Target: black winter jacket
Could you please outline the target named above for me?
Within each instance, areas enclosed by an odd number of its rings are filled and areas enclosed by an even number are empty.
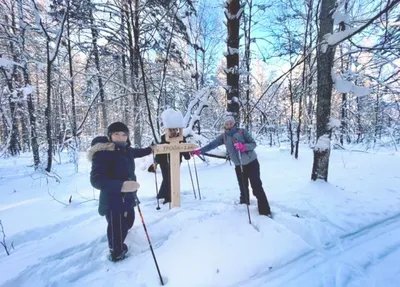
[[[146,148],[130,148],[132,147],[121,148],[112,142],[108,141],[107,137],[102,136],[95,138],[92,142],[92,146],[88,153],[88,157],[92,162],[92,167],[90,175],[90,181],[93,187],[100,190],[99,207],[99,214],[103,216],[110,210],[121,212],[132,210],[135,205],[136,192],[125,193],[121,193],[123,182],[130,180],[136,181],[135,168],[135,164],[134,159],[149,155],[152,151],[150,147]]]

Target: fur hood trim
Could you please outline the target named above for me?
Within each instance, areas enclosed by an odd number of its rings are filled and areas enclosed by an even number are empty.
[[[103,151],[114,151],[115,149],[115,144],[111,142],[107,142],[109,143],[98,143],[94,145],[89,149],[87,153],[87,157],[89,161],[92,161],[93,157],[96,152]]]

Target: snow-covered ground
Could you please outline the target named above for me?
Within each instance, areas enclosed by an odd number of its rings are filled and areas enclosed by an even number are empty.
[[[400,277],[400,157],[398,153],[383,152],[375,153],[355,152],[332,150],[328,183],[310,181],[313,152],[305,146],[301,148],[299,161],[291,158],[287,150],[258,146],[257,151],[261,165],[261,176],[275,219],[258,216],[256,209],[256,200],[252,196],[250,210],[253,224],[249,225],[246,207],[238,204],[239,194],[233,166],[221,160],[212,159],[208,165],[197,159],[197,168],[200,184],[202,200],[194,199],[187,162],[182,162],[182,207],[169,210],[167,206],[162,206],[159,212],[156,208],[154,174],[146,171],[150,158],[138,160],[136,173],[141,186],[139,191],[142,211],[162,274],[168,286],[308,286],[399,286]],[[61,176],[61,184],[31,171],[31,156],[27,154],[20,157],[0,160],[0,216],[6,236],[6,242],[14,247],[8,257],[0,244],[0,286],[161,286],[138,212],[133,229],[129,232],[126,242],[129,248],[129,257],[121,262],[113,263],[107,260],[106,220],[97,214],[98,192],[89,185],[90,164],[82,153],[79,173],[75,175],[73,164],[54,165],[57,174]],[[49,194],[66,204],[72,194],[72,203],[67,206],[55,201]],[[190,168],[194,176],[193,160]],[[162,176],[158,173],[159,185]]]

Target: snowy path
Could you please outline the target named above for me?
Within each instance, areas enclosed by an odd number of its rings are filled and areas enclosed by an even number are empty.
[[[373,155],[353,153],[332,153],[330,183],[310,182],[309,175],[311,152],[296,161],[277,150],[264,149],[260,154],[263,181],[274,215],[274,220],[258,215],[255,198],[251,197],[250,211],[254,227],[249,225],[245,206],[235,204],[238,200],[238,188],[232,165],[216,160],[207,165],[202,163],[198,164],[202,201],[194,199],[187,166],[182,166],[182,207],[170,210],[162,205],[160,212],[156,210],[154,175],[146,172],[147,164],[137,173],[143,187],[140,191],[141,207],[162,274],[168,281],[167,287],[223,287],[227,286],[270,287],[278,286],[287,287],[366,287],[397,286],[400,279],[400,269],[398,262],[400,255],[400,176],[400,161],[397,155]],[[9,257],[0,252],[0,287],[29,286],[128,286],[151,287],[160,286],[157,274],[145,234],[137,211],[135,223],[126,240],[129,250],[129,258],[115,265],[107,260],[106,222],[97,213],[98,201],[79,203],[97,194],[88,183],[89,165],[83,166],[81,174],[74,174],[72,165],[57,166],[64,179],[59,183],[43,184],[40,179],[33,181],[23,164],[13,160],[0,167],[0,173],[4,170],[4,178],[0,178],[0,218],[5,225],[8,242],[14,242],[15,249]],[[48,194],[48,190],[65,203],[73,195],[72,204],[66,207],[54,201]]]
[[[400,253],[400,213],[393,216],[366,226],[354,232],[344,235],[338,243],[329,245],[322,249],[316,249],[312,251],[304,253],[290,263],[265,271],[261,271],[253,275],[251,279],[236,283],[231,286],[246,286],[250,287],[255,286],[310,286],[310,282],[314,283],[312,286],[398,286],[398,281],[393,278],[399,278],[400,272],[400,267],[398,260]],[[387,261],[390,261],[391,270],[387,270]],[[388,277],[384,277],[386,273],[393,274],[392,278]],[[366,273],[370,273],[371,277]]]

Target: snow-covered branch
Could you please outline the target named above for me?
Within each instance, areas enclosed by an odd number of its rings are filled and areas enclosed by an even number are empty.
[[[400,3],[400,0],[395,0],[390,2],[387,6],[363,25],[354,28],[350,28],[343,31],[339,31],[333,34],[328,33],[328,34],[324,36],[326,43],[332,46],[338,45],[339,44],[344,41],[349,39],[355,35],[361,32],[371,24],[377,19],[381,17],[383,15],[387,13],[397,5]]]
[[[183,131],[183,135],[186,137],[193,134],[193,127],[194,126],[196,122],[200,120],[200,115],[203,109],[203,108],[207,106],[208,99],[211,94],[213,93],[213,89],[209,87],[205,87],[197,92],[194,97],[194,99],[190,102],[186,113],[184,117],[184,124],[185,128]],[[196,105],[198,105],[197,106],[196,110],[192,111],[193,109]]]

